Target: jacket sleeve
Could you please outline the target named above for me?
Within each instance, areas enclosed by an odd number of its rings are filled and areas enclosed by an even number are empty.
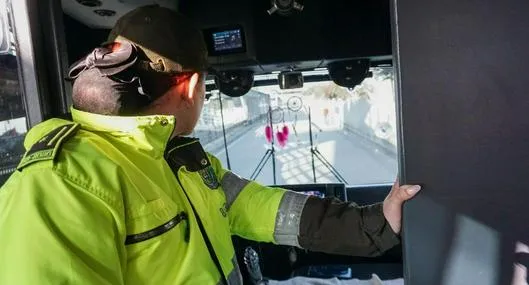
[[[255,182],[244,179],[222,168],[219,161],[213,157],[209,157],[219,176],[222,187],[226,195],[228,213],[233,234],[252,240],[270,242],[282,245],[288,245],[321,252],[359,256],[376,256],[397,245],[400,241],[385,219],[382,210],[382,204],[360,207],[353,203],[341,202],[337,200],[313,197],[287,190],[263,186]]]
[[[24,169],[23,172],[16,172],[0,190],[0,284],[123,284],[123,273],[125,269],[125,252],[124,243],[125,227],[123,223],[123,213],[118,202],[112,203],[104,200],[99,189],[88,189],[76,183],[75,178],[63,178],[50,169]]]
[[[226,197],[226,205],[232,234],[237,235],[250,240],[266,242],[281,243],[281,239],[277,237],[277,213],[284,196],[287,191],[283,189],[262,186],[256,182],[245,179],[223,168],[220,162],[216,157],[209,155],[211,163],[214,168]],[[301,214],[301,208],[298,213]]]
[[[400,239],[393,231],[383,215],[382,203],[360,207],[353,203],[342,202],[335,199],[310,197],[307,201],[304,207],[300,222],[299,235],[299,243],[301,247],[315,251],[338,254],[358,256],[377,256],[392,248],[400,243]]]

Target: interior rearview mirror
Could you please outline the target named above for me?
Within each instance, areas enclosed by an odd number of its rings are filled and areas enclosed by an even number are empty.
[[[8,13],[8,9],[10,6],[8,0],[0,0],[0,55],[8,54],[12,54],[12,48],[13,36],[10,30],[9,22],[9,18],[10,14]]]

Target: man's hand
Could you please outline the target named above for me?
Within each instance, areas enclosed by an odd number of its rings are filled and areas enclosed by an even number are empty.
[[[396,180],[390,192],[386,198],[383,203],[383,212],[385,217],[392,229],[396,234],[400,234],[401,229],[402,209],[403,203],[416,195],[420,191],[421,187],[418,185],[406,185],[400,186],[398,180]]]

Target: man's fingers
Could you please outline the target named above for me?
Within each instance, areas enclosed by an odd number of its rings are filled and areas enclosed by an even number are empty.
[[[386,198],[383,204],[383,209],[384,215],[390,226],[395,233],[399,234],[400,232],[402,213],[402,206],[405,201],[410,199],[416,195],[422,188],[418,185],[404,185],[400,186],[398,180],[394,184],[392,189]]]
[[[411,199],[413,197],[421,190],[421,186],[417,185],[400,185],[399,182],[398,178],[397,178],[394,183],[391,190],[386,199],[386,200],[390,200],[394,202],[402,203],[407,200]]]
[[[413,197],[421,190],[421,186],[417,185],[404,185],[399,187],[397,192],[395,196],[400,200],[403,201],[405,201],[412,198]]]

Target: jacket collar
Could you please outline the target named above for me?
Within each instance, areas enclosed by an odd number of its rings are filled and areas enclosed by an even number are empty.
[[[208,168],[211,164],[206,153],[200,143],[198,139],[194,138],[176,137],[170,141],[166,149],[165,158],[173,168],[177,169],[181,167],[181,166],[185,166],[188,171],[194,172]]]
[[[107,116],[85,112],[72,108],[71,111],[73,121],[79,123],[83,129],[94,132],[107,133],[122,142],[132,145],[141,151],[147,152],[156,157],[161,157],[172,134],[175,126],[175,120],[174,116],[157,115],[149,116]]]
[[[71,108],[73,122],[79,123],[83,129],[95,132],[107,133],[121,141],[132,145],[139,150],[149,153],[157,158],[163,155],[170,164],[177,169],[185,165],[188,171],[196,171],[207,168],[211,165],[206,153],[202,147],[198,139],[194,138],[180,137],[176,137],[170,140],[175,124],[175,120],[174,116],[157,115],[153,116],[106,116],[85,112]]]

